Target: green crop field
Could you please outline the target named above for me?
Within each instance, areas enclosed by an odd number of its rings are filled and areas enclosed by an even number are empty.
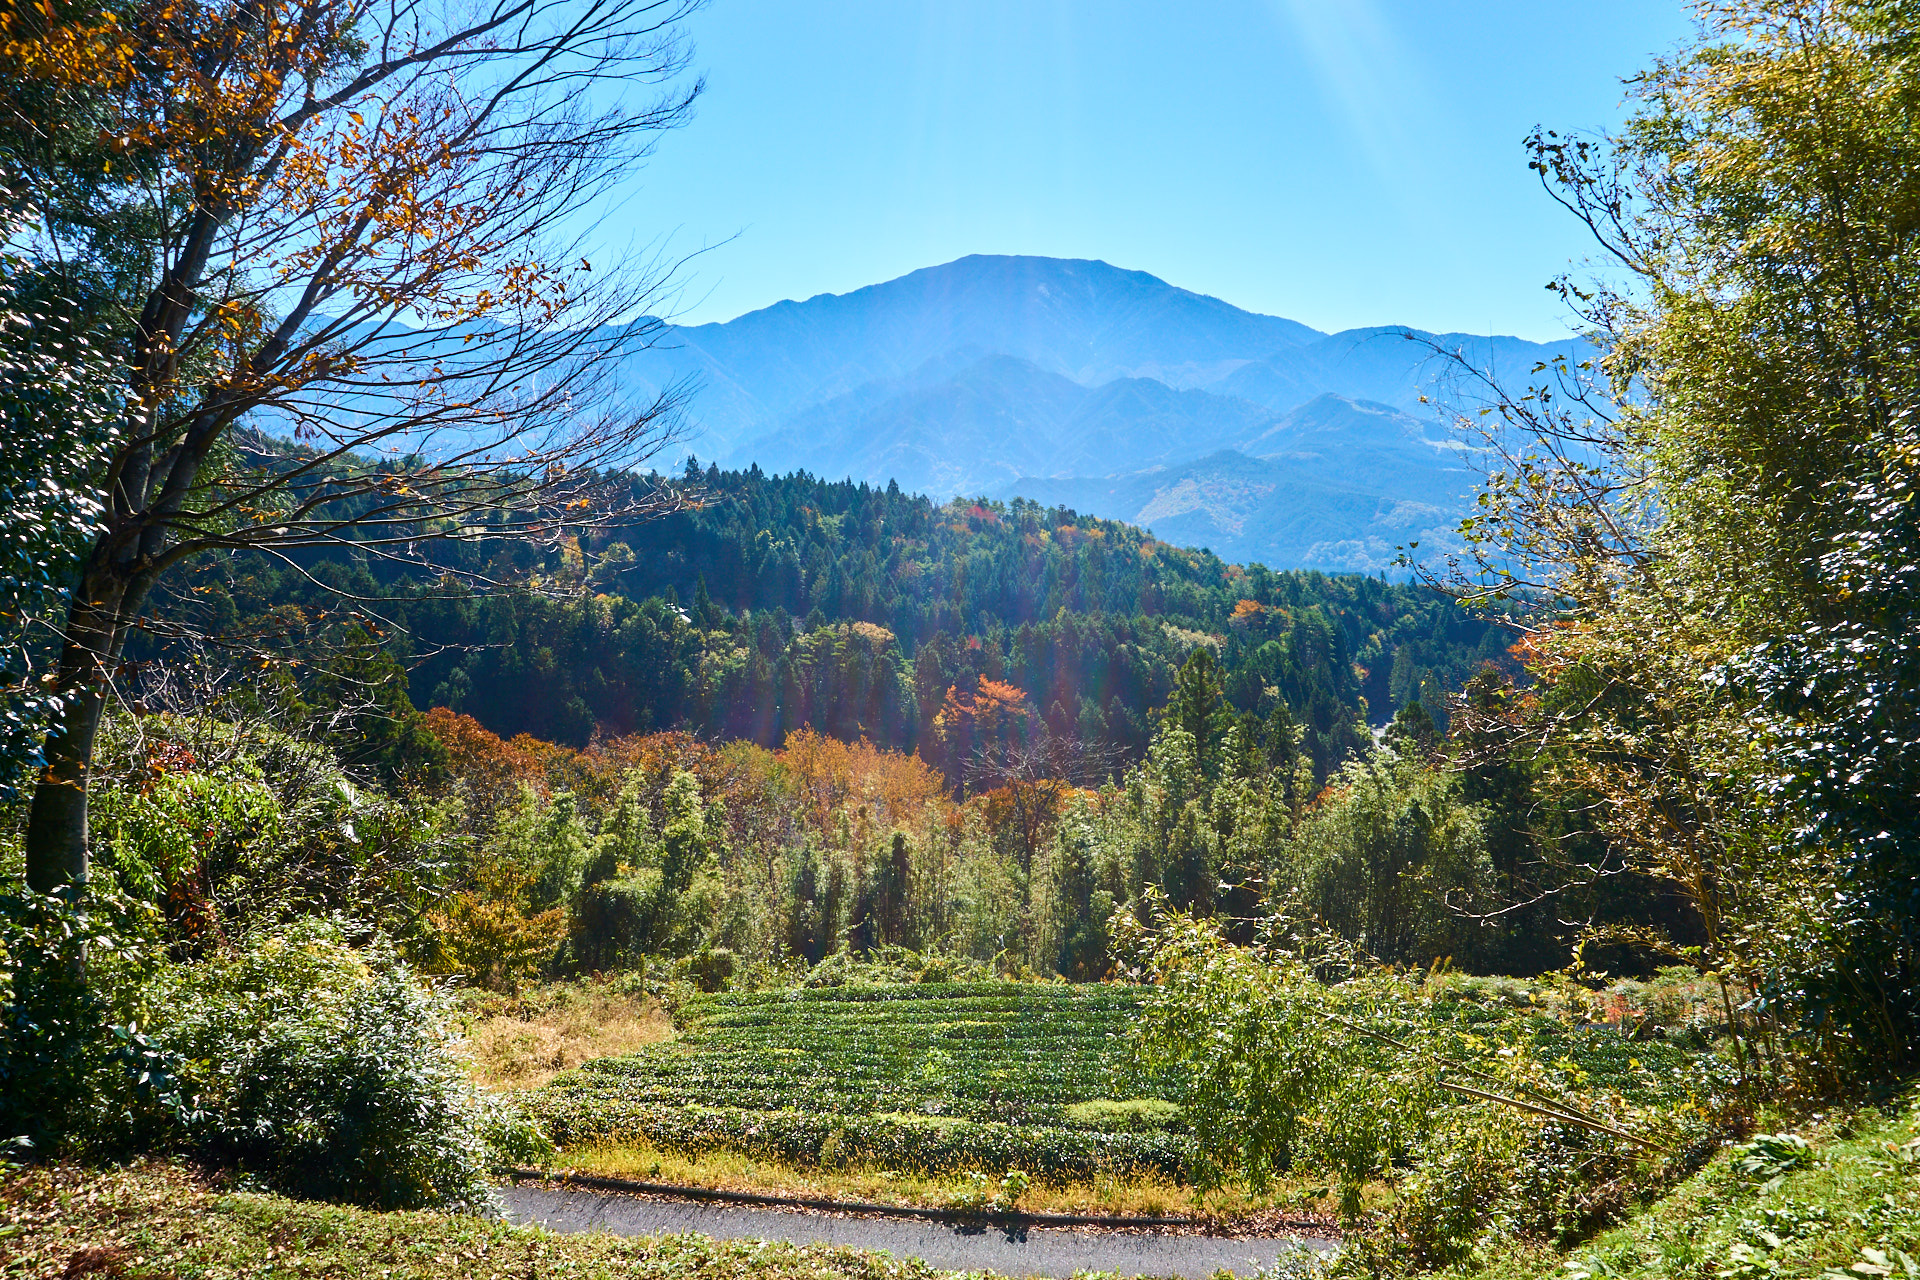
[[[597,1088],[616,1088],[635,1101],[774,1110],[788,1108],[852,1114],[898,1112],[1017,1123],[1056,1122],[1064,1106],[1100,1098],[1169,1097],[1164,1086],[1143,1080],[1129,1069],[1125,1035],[1141,996],[1131,988],[1027,984],[942,984],[925,986],[808,990],[701,998],[683,1015],[688,1029],[679,1041],[628,1057],[592,1063],[585,1069]]]
[[[1101,1171],[1179,1175],[1191,1146],[1178,1129],[1177,1091],[1169,1081],[1146,1078],[1132,1067],[1125,1034],[1143,994],[1135,988],[993,982],[809,989],[695,998],[681,1011],[682,1037],[627,1057],[599,1060],[556,1080],[536,1096],[535,1107],[562,1146],[643,1141],[675,1150],[732,1149],[807,1164],[838,1157],[924,1171],[1021,1166],[1051,1177],[1087,1177]]]
[[[1132,1062],[1127,1031],[1151,988],[990,982],[823,988],[695,997],[679,1011],[680,1038],[630,1055],[591,1062],[532,1094],[533,1109],[563,1148],[639,1145],[683,1153],[726,1151],[807,1168],[842,1163],[931,1174],[1021,1168],[1050,1181],[1090,1181],[1102,1175],[1184,1182],[1196,1153],[1181,1118],[1179,1080],[1145,1075]],[[1437,1001],[1429,1015],[1468,1042],[1494,1031],[1532,1041],[1578,1085],[1652,1102],[1686,1090],[1688,1052],[1657,1039],[1634,1044],[1611,1027],[1573,1025],[1532,1008],[1470,997]]]

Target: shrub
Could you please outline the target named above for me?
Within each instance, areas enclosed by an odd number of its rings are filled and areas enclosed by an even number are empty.
[[[468,870],[473,887],[452,895],[426,917],[433,934],[436,972],[465,974],[480,985],[495,989],[509,989],[548,966],[567,930],[567,912],[557,907],[531,914],[526,906],[532,882],[526,870],[518,864],[482,853]]]
[[[215,942],[221,930],[222,900],[236,896],[231,883],[259,878],[264,850],[282,846],[287,838],[282,812],[272,792],[260,781],[238,769],[222,776],[190,771],[159,775],[143,790],[109,791],[100,813],[102,866],[128,891],[165,909],[170,933],[187,951]]]
[[[1154,1132],[1105,1133],[1054,1126],[982,1122],[907,1113],[868,1114],[655,1104],[595,1088],[587,1073],[562,1077],[529,1097],[532,1110],[562,1146],[644,1144],[688,1154],[729,1151],[804,1167],[852,1165],[933,1174],[991,1167],[1025,1169],[1031,1177],[1054,1183],[1091,1182],[1100,1177],[1180,1179],[1198,1155],[1193,1140],[1183,1135]]]
[[[734,975],[736,968],[736,959],[733,952],[725,948],[712,948],[699,953],[692,958],[691,970],[695,984],[700,992],[711,994],[722,991]]]
[[[1150,964],[1159,985],[1142,1010],[1138,1043],[1149,1064],[1185,1069],[1190,1081],[1183,1109],[1207,1164],[1195,1170],[1204,1181],[1236,1166],[1256,1190],[1275,1169],[1321,1169],[1338,1178],[1343,1216],[1356,1223],[1363,1184],[1379,1178],[1400,1184],[1385,1241],[1421,1267],[1463,1262],[1490,1235],[1560,1236],[1589,1230],[1620,1211],[1636,1181],[1644,1188],[1671,1174],[1656,1162],[1702,1131],[1698,1100],[1659,1098],[1659,1088],[1634,1088],[1650,1105],[1633,1103],[1570,1059],[1568,1038],[1543,1039],[1525,1016],[1457,1019],[1423,997],[1406,975],[1366,966],[1324,940],[1268,934],[1259,952],[1227,944],[1211,924],[1172,915],[1151,942]]]
[[[1812,1159],[1812,1149],[1805,1139],[1793,1134],[1759,1134],[1736,1150],[1732,1167],[1746,1177],[1764,1181],[1779,1178],[1810,1163]]]
[[[322,731],[282,689],[249,690],[200,713],[110,717],[103,725],[92,785],[93,861],[89,895],[121,891],[161,911],[160,935],[177,958],[205,953],[278,922],[304,915],[341,914],[402,931],[405,944],[422,944],[423,908],[442,900],[454,856],[451,806],[412,792],[391,794],[358,784],[327,747],[302,735]],[[305,725],[298,733],[273,728],[268,719]]]
[[[309,919],[201,964],[176,966],[161,974],[151,997],[164,1016],[155,1033],[160,1042],[192,1064],[186,1074],[203,1110],[189,1137],[204,1156],[245,1169],[279,1192],[387,1208],[440,1207],[477,1210],[491,1204],[486,1177],[490,1141],[515,1158],[538,1154],[542,1142],[528,1122],[479,1099],[453,1055],[447,1000],[422,985],[382,938],[359,950],[349,947],[339,924]]]
[[[140,1138],[181,1102],[166,1058],[141,1031],[131,1009],[144,969],[144,956],[121,940],[142,908],[119,894],[77,905],[64,893],[43,896],[15,883],[0,899],[0,1141],[20,1140],[24,1147],[47,1154],[73,1147],[123,1147]]]

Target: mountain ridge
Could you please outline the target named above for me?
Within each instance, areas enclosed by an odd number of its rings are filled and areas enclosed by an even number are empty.
[[[1429,437],[1424,424],[1387,406],[1353,401],[1327,394],[1288,414],[1259,438],[1275,448],[1254,455],[1251,441],[1170,466],[1105,477],[1020,477],[1001,487],[994,496],[1017,496],[1132,523],[1167,541],[1206,548],[1232,561],[1371,573],[1396,566],[1401,548],[1413,541],[1442,546],[1455,538],[1452,526],[1476,480],[1469,456],[1450,442]]]
[[[700,387],[689,406],[693,450],[726,466],[795,470],[922,490],[935,498],[1079,493],[1081,510],[1124,519],[1162,510],[1162,537],[1212,537],[1262,551],[1274,566],[1380,568],[1379,545],[1407,512],[1458,511],[1463,454],[1440,440],[1424,397],[1466,364],[1517,385],[1535,364],[1569,348],[1510,337],[1476,337],[1380,326],[1328,334],[1283,317],[1266,316],[1100,260],[975,254],[844,293],[783,301],[725,322],[666,328],[660,344],[626,362],[633,388],[644,394],[691,382]],[[1154,473],[1177,471],[1200,490],[1238,498],[1185,505],[1151,487]],[[1254,485],[1246,466],[1216,460],[1223,451],[1239,454],[1266,478]]]

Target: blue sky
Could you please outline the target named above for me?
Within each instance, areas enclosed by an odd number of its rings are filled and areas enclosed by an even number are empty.
[[[677,313],[686,322],[725,319],[784,298],[845,291],[974,252],[1098,258],[1326,330],[1383,323],[1548,338],[1567,329],[1545,283],[1589,249],[1526,169],[1522,139],[1532,126],[1602,129],[1623,117],[1621,80],[1686,36],[1689,22],[1678,0],[1210,0],[1181,5],[1114,0],[714,0],[689,26],[709,89],[691,126],[669,137],[595,235],[608,248],[662,243],[670,254],[713,246],[685,267]]]

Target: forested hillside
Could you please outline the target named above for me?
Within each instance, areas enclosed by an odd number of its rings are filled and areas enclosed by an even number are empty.
[[[1284,703],[1321,778],[1366,744],[1366,730],[1415,700],[1444,718],[1445,695],[1487,660],[1505,660],[1505,635],[1432,590],[1365,577],[1270,571],[1155,541],[1134,527],[1025,502],[937,504],[890,487],[700,468],[690,461],[678,484],[699,504],[657,521],[595,533],[547,555],[512,537],[441,550],[522,587],[480,596],[352,551],[279,559],[249,554],[201,563],[162,599],[161,613],[299,652],[320,616],[350,609],[334,591],[346,592],[409,673],[412,701],[470,714],[495,732],[583,745],[592,737],[676,729],[775,746],[800,727],[920,753],[959,779],[982,695],[1007,702],[1010,731],[1024,737],[1039,726],[1138,759],[1150,738],[1152,709],[1167,701],[1175,671],[1197,645],[1215,649],[1233,708],[1265,719]]]

